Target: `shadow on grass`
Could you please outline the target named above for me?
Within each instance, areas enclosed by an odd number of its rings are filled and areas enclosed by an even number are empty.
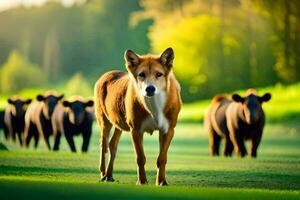
[[[298,174],[285,173],[284,171],[272,172],[267,169],[262,171],[248,170],[168,170],[167,175],[168,179],[172,185],[189,186],[214,187],[237,188],[255,188],[266,189],[289,190],[300,190],[300,175]],[[19,167],[6,165],[4,166],[0,166],[0,176],[13,176],[32,177],[37,176],[62,181],[66,178],[67,182],[73,178],[78,178],[74,182],[88,182],[92,183],[97,181],[99,177],[99,174],[97,170],[89,168],[60,168],[26,167]],[[132,181],[136,179],[136,170],[115,170],[114,175],[118,182],[129,184],[134,182]],[[155,178],[156,170],[147,170],[148,177],[153,181]]]

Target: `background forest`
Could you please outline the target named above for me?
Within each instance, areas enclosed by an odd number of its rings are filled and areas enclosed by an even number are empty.
[[[278,84],[291,84],[299,81],[300,77],[300,1],[293,0],[157,0],[89,0],[66,7],[57,1],[50,1],[39,7],[27,7],[21,6],[8,10],[0,12],[0,92],[7,95],[16,93],[28,88],[49,89],[57,88],[70,93],[91,96],[93,84],[103,72],[113,69],[125,70],[124,65],[123,54],[126,49],[131,49],[138,53],[142,54],[150,52],[159,53],[170,46],[174,48],[176,57],[175,66],[175,72],[182,86],[182,94],[184,101],[188,102],[210,97],[217,93],[228,92],[249,87],[263,87]]]

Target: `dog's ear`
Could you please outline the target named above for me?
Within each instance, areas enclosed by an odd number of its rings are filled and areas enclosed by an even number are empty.
[[[66,100],[64,100],[62,104],[63,104],[64,107],[68,107],[72,104],[68,101]]]
[[[261,104],[263,102],[268,102],[271,98],[271,94],[269,93],[265,93],[261,98],[260,96],[260,100]]]
[[[243,103],[245,100],[246,99],[237,94],[233,94],[232,97],[232,99],[236,102],[238,102]]]
[[[39,94],[39,96],[38,94],[36,98],[38,101],[42,101],[46,99],[45,98],[43,95]]]
[[[173,62],[175,57],[174,56],[174,52],[172,48],[168,48],[161,54],[160,58],[160,62],[166,67],[168,71],[173,67]]]
[[[139,57],[136,53],[131,50],[126,50],[124,54],[124,58],[126,62],[126,67],[129,72],[134,73],[137,67],[140,63],[140,61]]]

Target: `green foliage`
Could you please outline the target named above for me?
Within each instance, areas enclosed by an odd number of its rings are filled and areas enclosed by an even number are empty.
[[[16,51],[12,51],[6,62],[2,67],[1,72],[0,78],[1,84],[1,91],[4,93],[10,93],[17,92],[25,88],[35,87],[43,85],[44,82],[45,84],[45,77],[43,73],[37,65],[33,64],[26,58]]]
[[[103,73],[109,70],[116,69],[124,70],[124,63],[123,54],[126,49],[131,49],[140,54],[149,53],[160,53],[169,46],[175,48],[175,72],[181,84],[183,100],[191,102],[200,99],[210,98],[217,93],[231,91],[251,87],[263,87],[273,85],[279,82],[291,84],[300,81],[300,5],[298,0],[267,0],[263,1],[253,0],[228,1],[182,0],[91,0],[65,8],[59,1],[50,1],[39,7],[33,7],[27,8],[19,7],[0,13],[0,25],[6,28],[0,30],[0,66],[6,60],[12,50],[16,49],[30,61],[37,64],[46,74],[47,81],[63,83],[79,70],[83,76],[95,81]]]
[[[82,74],[78,72],[72,76],[66,85],[65,90],[66,91],[64,91],[67,96],[79,95],[80,96],[89,97],[93,95],[92,85],[91,87],[87,80],[85,80]]]
[[[176,59],[174,71],[183,84],[189,86],[183,90],[188,90],[188,93],[197,96],[200,91],[201,85],[208,85],[208,80],[214,80],[219,77],[218,74],[218,60],[214,59],[218,42],[217,38],[220,27],[220,22],[217,17],[205,15],[195,17],[190,17],[186,18],[179,23],[175,25],[170,24],[167,28],[159,30],[159,34],[157,31],[153,31],[150,36],[153,42],[153,47],[156,52],[162,52],[166,47],[170,46],[174,47]]]
[[[124,69],[124,62],[123,55],[126,49],[130,48],[138,52],[145,53],[149,51],[149,42],[147,36],[148,23],[142,23],[134,27],[129,27],[129,20],[131,13],[141,9],[137,0],[91,0],[81,4],[69,7],[65,7],[57,1],[50,1],[40,7],[36,7],[26,8],[20,7],[0,13],[0,25],[7,28],[0,30],[0,65],[2,60],[6,59],[7,54],[13,49],[17,49],[25,55],[32,61],[42,67],[51,81],[61,81],[71,76],[77,71],[81,71],[84,76],[98,77],[103,72],[113,69]]]
[[[175,72],[182,85],[182,92],[184,101],[193,101],[197,99],[210,97],[220,92],[226,92],[243,88],[272,85],[277,82],[294,83],[299,81],[300,67],[299,57],[300,49],[300,33],[300,12],[299,1],[251,1],[247,0],[237,1],[172,1],[160,0],[154,2],[150,0],[141,0],[144,10],[133,15],[133,22],[149,18],[154,20],[149,35],[152,49],[156,52],[160,52],[168,46],[175,47]]]

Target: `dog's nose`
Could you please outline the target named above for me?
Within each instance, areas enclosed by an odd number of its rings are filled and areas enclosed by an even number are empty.
[[[155,87],[152,85],[150,85],[146,87],[146,90],[147,96],[153,96],[155,92]]]

